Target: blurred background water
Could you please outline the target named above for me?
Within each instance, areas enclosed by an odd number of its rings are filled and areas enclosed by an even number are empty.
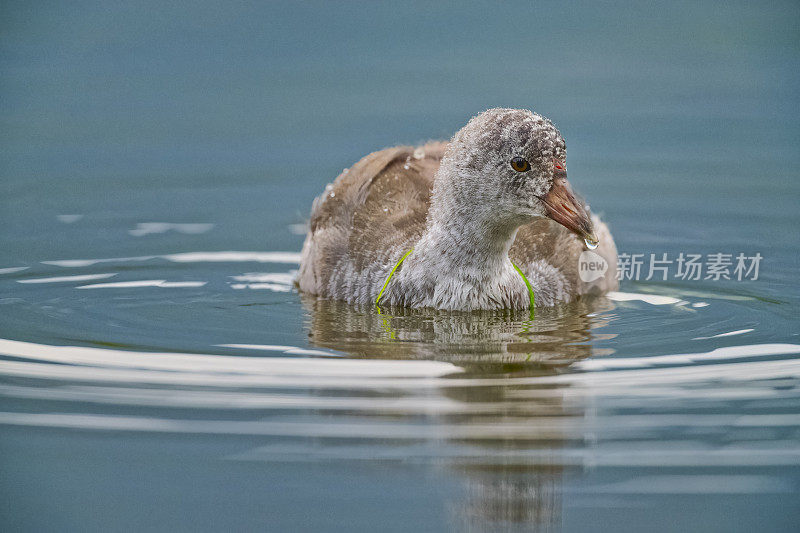
[[[0,11],[0,467],[0,518],[4,530],[427,530],[793,531],[800,516],[800,364],[798,262],[800,7],[796,2],[673,2],[662,5],[623,2],[387,3],[3,2]],[[553,119],[568,142],[570,179],[609,223],[622,253],[762,254],[758,280],[623,281],[622,294],[540,311],[533,322],[512,313],[459,314],[396,310],[388,314],[300,297],[291,286],[311,202],[336,175],[371,150],[448,137],[478,111],[497,106],[530,108]]]

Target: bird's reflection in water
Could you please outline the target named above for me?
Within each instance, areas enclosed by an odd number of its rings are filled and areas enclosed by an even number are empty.
[[[533,319],[527,311],[498,311],[444,312],[426,309],[359,307],[340,302],[305,297],[302,302],[309,314],[309,333],[311,344],[344,352],[352,357],[382,359],[425,359],[451,362],[463,367],[468,374],[482,376],[513,373],[536,374],[540,372],[551,373],[553,368],[595,355],[607,355],[608,352],[599,353],[588,343],[611,318],[612,303],[605,299],[584,299],[567,305],[538,309]]]
[[[613,304],[606,299],[586,299],[567,305],[537,310],[533,320],[527,312],[483,312],[461,313],[421,310],[354,307],[343,303],[306,298],[304,304],[309,313],[309,333],[312,344],[346,353],[355,358],[395,359],[425,359],[452,362],[465,370],[457,376],[458,386],[442,386],[437,392],[458,406],[444,414],[438,413],[427,421],[442,428],[442,440],[432,444],[430,461],[456,470],[465,476],[464,498],[449,505],[453,523],[463,530],[492,528],[502,525],[543,530],[558,527],[561,519],[561,477],[566,467],[555,452],[566,446],[583,446],[583,436],[572,431],[560,431],[558,422],[587,416],[583,403],[572,399],[567,391],[548,386],[532,387],[539,392],[520,394],[520,385],[503,384],[504,378],[546,376],[566,371],[572,362],[601,354],[589,344],[592,339],[612,337],[601,330],[613,317]],[[464,385],[463,378],[474,378],[475,386]],[[396,420],[397,412],[385,416]]]

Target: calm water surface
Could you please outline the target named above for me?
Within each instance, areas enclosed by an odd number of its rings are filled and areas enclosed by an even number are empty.
[[[202,3],[191,10],[110,3],[75,7],[5,5],[0,40],[2,134],[0,210],[0,518],[7,531],[212,530],[383,530],[791,531],[800,519],[800,291],[795,284],[800,256],[798,87],[800,64],[797,4],[702,6],[678,3],[654,16],[651,9],[612,4],[566,12],[559,3],[509,9],[364,5],[347,9],[327,5],[236,7]],[[340,171],[374,148],[449,136],[474,113],[495,105],[530,107],[553,118],[568,141],[571,181],[608,220],[622,253],[762,254],[758,280],[625,280],[619,294],[538,311],[534,320],[516,313],[460,313],[362,308],[304,297],[292,287],[311,201]]]

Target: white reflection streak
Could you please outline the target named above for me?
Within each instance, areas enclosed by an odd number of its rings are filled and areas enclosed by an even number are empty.
[[[667,305],[680,303],[682,300],[673,297],[649,294],[635,293],[613,291],[606,294],[605,297],[613,301],[640,301],[654,305]]]
[[[392,423],[378,424],[373,422],[353,423],[321,423],[254,421],[176,419],[166,419],[147,417],[62,413],[24,413],[0,412],[0,424],[12,425],[111,430],[144,431],[179,433],[251,435],[328,438],[364,438],[381,439],[392,438],[412,440],[446,438],[496,439],[505,437],[518,438],[523,437],[536,440],[563,438],[563,428],[557,424],[552,424],[548,427],[537,426],[533,427],[528,423],[512,424],[441,425]]]
[[[107,258],[108,259],[75,259],[67,260],[45,261],[40,262],[43,264],[51,265],[69,268],[75,268],[91,266],[104,263],[119,263],[138,262],[151,260],[159,256],[135,256],[133,257]]]
[[[786,344],[763,344],[759,345],[746,345],[718,348],[709,352],[646,357],[595,359],[586,360],[575,363],[572,368],[589,371],[638,368],[647,368],[662,365],[692,365],[705,362],[713,362],[743,358],[751,358],[782,355],[800,354],[800,345]]]
[[[262,290],[269,290],[275,292],[291,292],[292,289],[291,286],[277,284],[271,283],[238,283],[236,284],[231,284],[230,287],[237,290],[245,289]]]
[[[23,377],[60,381],[67,380],[82,382],[122,382],[126,383],[213,387],[268,387],[300,389],[318,388],[335,389],[384,388],[388,390],[427,389],[450,385],[435,378],[414,376],[414,368],[396,368],[393,377],[383,377],[370,369],[353,369],[350,375],[344,367],[340,372],[325,373],[325,368],[314,372],[314,366],[319,360],[304,358],[310,368],[305,372],[287,373],[251,370],[244,372],[239,368],[215,372],[200,372],[189,370],[190,366],[184,366],[179,370],[151,370],[143,368],[147,363],[143,360],[137,369],[91,367],[89,372],[86,367],[9,361],[0,361],[0,375]],[[441,370],[442,374],[460,372],[456,367]],[[469,381],[460,386],[471,386]],[[277,358],[261,358],[270,361]],[[235,356],[221,359],[236,359]]]
[[[117,288],[132,288],[151,287],[172,288],[195,287],[203,287],[208,282],[202,281],[191,281],[169,282],[165,280],[134,280],[136,281],[116,282],[84,285],[75,288],[80,289]]]
[[[295,270],[285,273],[248,273],[230,277],[236,281],[255,283],[275,283],[287,285],[291,285],[294,281],[297,271]]]
[[[62,364],[72,365],[93,366],[92,375],[109,367],[136,369],[136,373],[145,373],[149,371],[167,371],[176,378],[188,373],[217,372],[224,376],[239,373],[246,374],[235,378],[269,376],[348,377],[427,377],[438,376],[463,371],[451,363],[432,361],[400,361],[339,359],[335,360],[285,357],[249,357],[171,353],[140,352],[99,348],[67,346],[52,346],[26,342],[0,339],[0,353],[17,357],[52,363],[63,363],[59,366],[47,365],[47,371],[56,372],[75,368],[86,374],[85,369],[66,366]],[[0,369],[8,368],[12,361],[0,361]]]
[[[299,264],[301,256],[299,252],[252,252],[230,251],[222,251],[218,252],[189,252],[172,254],[128,257],[95,259],[78,259],[47,261],[41,261],[45,264],[69,268],[85,267],[103,263],[121,263],[146,261],[158,258],[173,262],[182,263],[225,262],[245,262]]]
[[[311,409],[325,411],[349,410],[367,412],[384,412],[414,414],[487,414],[548,415],[546,422],[575,420],[572,416],[552,417],[557,414],[563,415],[563,409],[547,404],[520,401],[519,395],[509,395],[509,401],[463,403],[440,396],[371,397],[315,396],[253,392],[177,389],[148,387],[144,388],[91,386],[38,387],[10,385],[0,385],[0,396],[39,400],[89,402],[102,404],[189,408],[222,409],[257,409],[284,410]],[[633,415],[622,415],[612,417],[635,427],[663,424],[712,426],[748,426],[765,424],[770,426],[799,425],[800,421],[795,415],[785,418],[773,418],[721,417],[701,415],[687,423],[686,419],[672,415],[658,415],[644,419]],[[605,408],[625,406],[605,403]],[[634,406],[645,406],[647,402],[638,401]],[[564,402],[564,407],[569,408],[570,402]],[[691,400],[696,401],[698,397],[693,395]]]
[[[30,267],[24,266],[22,267],[16,267],[0,268],[0,275],[5,274],[15,273],[18,272],[23,271],[29,268]]]
[[[209,262],[246,262],[299,264],[301,256],[300,252],[188,252],[159,256],[170,261],[182,263]]]
[[[17,283],[28,284],[53,283],[87,281],[101,279],[106,279],[117,275],[117,273],[102,273],[100,274],[93,274],[69,276],[65,276],[42,278],[34,278],[17,280]]]
[[[750,328],[748,329],[737,330],[733,331],[709,336],[696,337],[691,340],[706,340],[708,339],[724,337],[740,335],[754,331],[754,329]]]
[[[759,447],[730,447],[712,450],[695,447],[682,449],[674,447],[703,443],[681,441],[646,441],[648,448],[616,450],[612,447],[596,449],[577,448],[505,450],[496,448],[488,455],[485,449],[471,446],[460,446],[454,443],[446,447],[428,443],[419,444],[413,443],[391,446],[383,446],[377,450],[372,444],[326,447],[295,442],[288,445],[278,444],[260,447],[228,457],[229,460],[255,461],[322,461],[335,459],[360,460],[397,460],[422,462],[448,460],[464,464],[482,465],[535,464],[558,464],[566,466],[593,467],[692,467],[800,465],[800,449],[795,447],[771,448],[771,442],[761,441],[756,443]]]
[[[267,345],[245,344],[220,344],[215,346],[219,347],[236,348],[240,349],[279,352],[291,355],[299,355],[321,357],[343,357],[339,354],[326,351],[300,348],[296,347],[280,345]]]
[[[388,398],[374,397],[369,398],[349,397],[307,396],[292,394],[269,394],[250,392],[109,387],[80,386],[66,387],[32,387],[9,385],[0,385],[0,395],[7,397],[55,401],[89,402],[102,404],[183,408],[226,409],[256,409],[285,410],[308,409],[327,411],[340,411],[389,412],[403,414],[487,413],[506,412],[516,409],[533,410],[518,402],[464,403],[442,397],[392,397]]]
[[[440,424],[362,421],[346,422],[308,422],[257,420],[232,420],[186,419],[67,413],[28,413],[0,412],[0,424],[9,425],[114,430],[170,432],[175,433],[252,435],[322,438],[398,439],[412,440],[451,439],[495,440],[500,439],[522,439],[538,441],[569,438],[584,439],[586,428],[579,417],[569,419],[545,417],[525,418],[523,422],[476,423],[466,424]],[[644,429],[660,430],[671,421],[660,416],[632,415],[635,420],[627,420],[625,416],[609,417],[602,429],[603,437],[630,437],[630,429],[638,434]],[[676,425],[685,427],[704,428],[711,422],[717,421],[713,427],[726,428],[725,419],[736,417],[707,415],[696,422],[694,416],[676,416],[684,422]],[[800,448],[773,450],[772,451],[788,452],[800,459]],[[795,426],[797,421],[793,420],[778,424],[765,424],[769,426]],[[760,423],[754,427],[765,427]]]
[[[237,281],[242,283],[234,283],[229,286],[234,289],[262,289],[271,290],[277,292],[289,292],[292,290],[294,281],[297,271],[293,270],[286,273],[248,273],[236,276],[231,276],[233,280]]]
[[[588,493],[615,494],[749,494],[782,493],[792,492],[792,485],[786,481],[774,476],[752,475],[662,475],[658,476],[645,476],[614,483],[586,487],[582,490]]]
[[[153,222],[146,222],[142,223],[137,223],[137,227],[127,232],[133,236],[139,237],[151,234],[157,234],[164,233],[170,230],[185,234],[200,234],[205,233],[214,228],[215,224],[211,223],[175,223]]]

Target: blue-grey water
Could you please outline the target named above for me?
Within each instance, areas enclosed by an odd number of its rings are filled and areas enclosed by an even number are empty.
[[[793,531],[800,520],[800,292],[798,288],[800,169],[800,8],[796,2],[677,2],[660,5],[616,2],[465,4],[391,3],[133,3],[112,2],[3,2],[0,13],[0,526],[5,531],[385,530],[390,531]],[[311,202],[337,174],[373,149],[451,136],[472,114],[492,106],[529,107],[553,119],[567,140],[570,180],[610,224],[621,252],[646,255],[641,280],[623,280],[619,294],[539,311],[533,321],[513,313],[460,314],[359,308],[302,297],[291,286]],[[681,254],[762,255],[757,279],[681,279],[672,263],[667,280],[645,276],[651,253],[675,260]]]

